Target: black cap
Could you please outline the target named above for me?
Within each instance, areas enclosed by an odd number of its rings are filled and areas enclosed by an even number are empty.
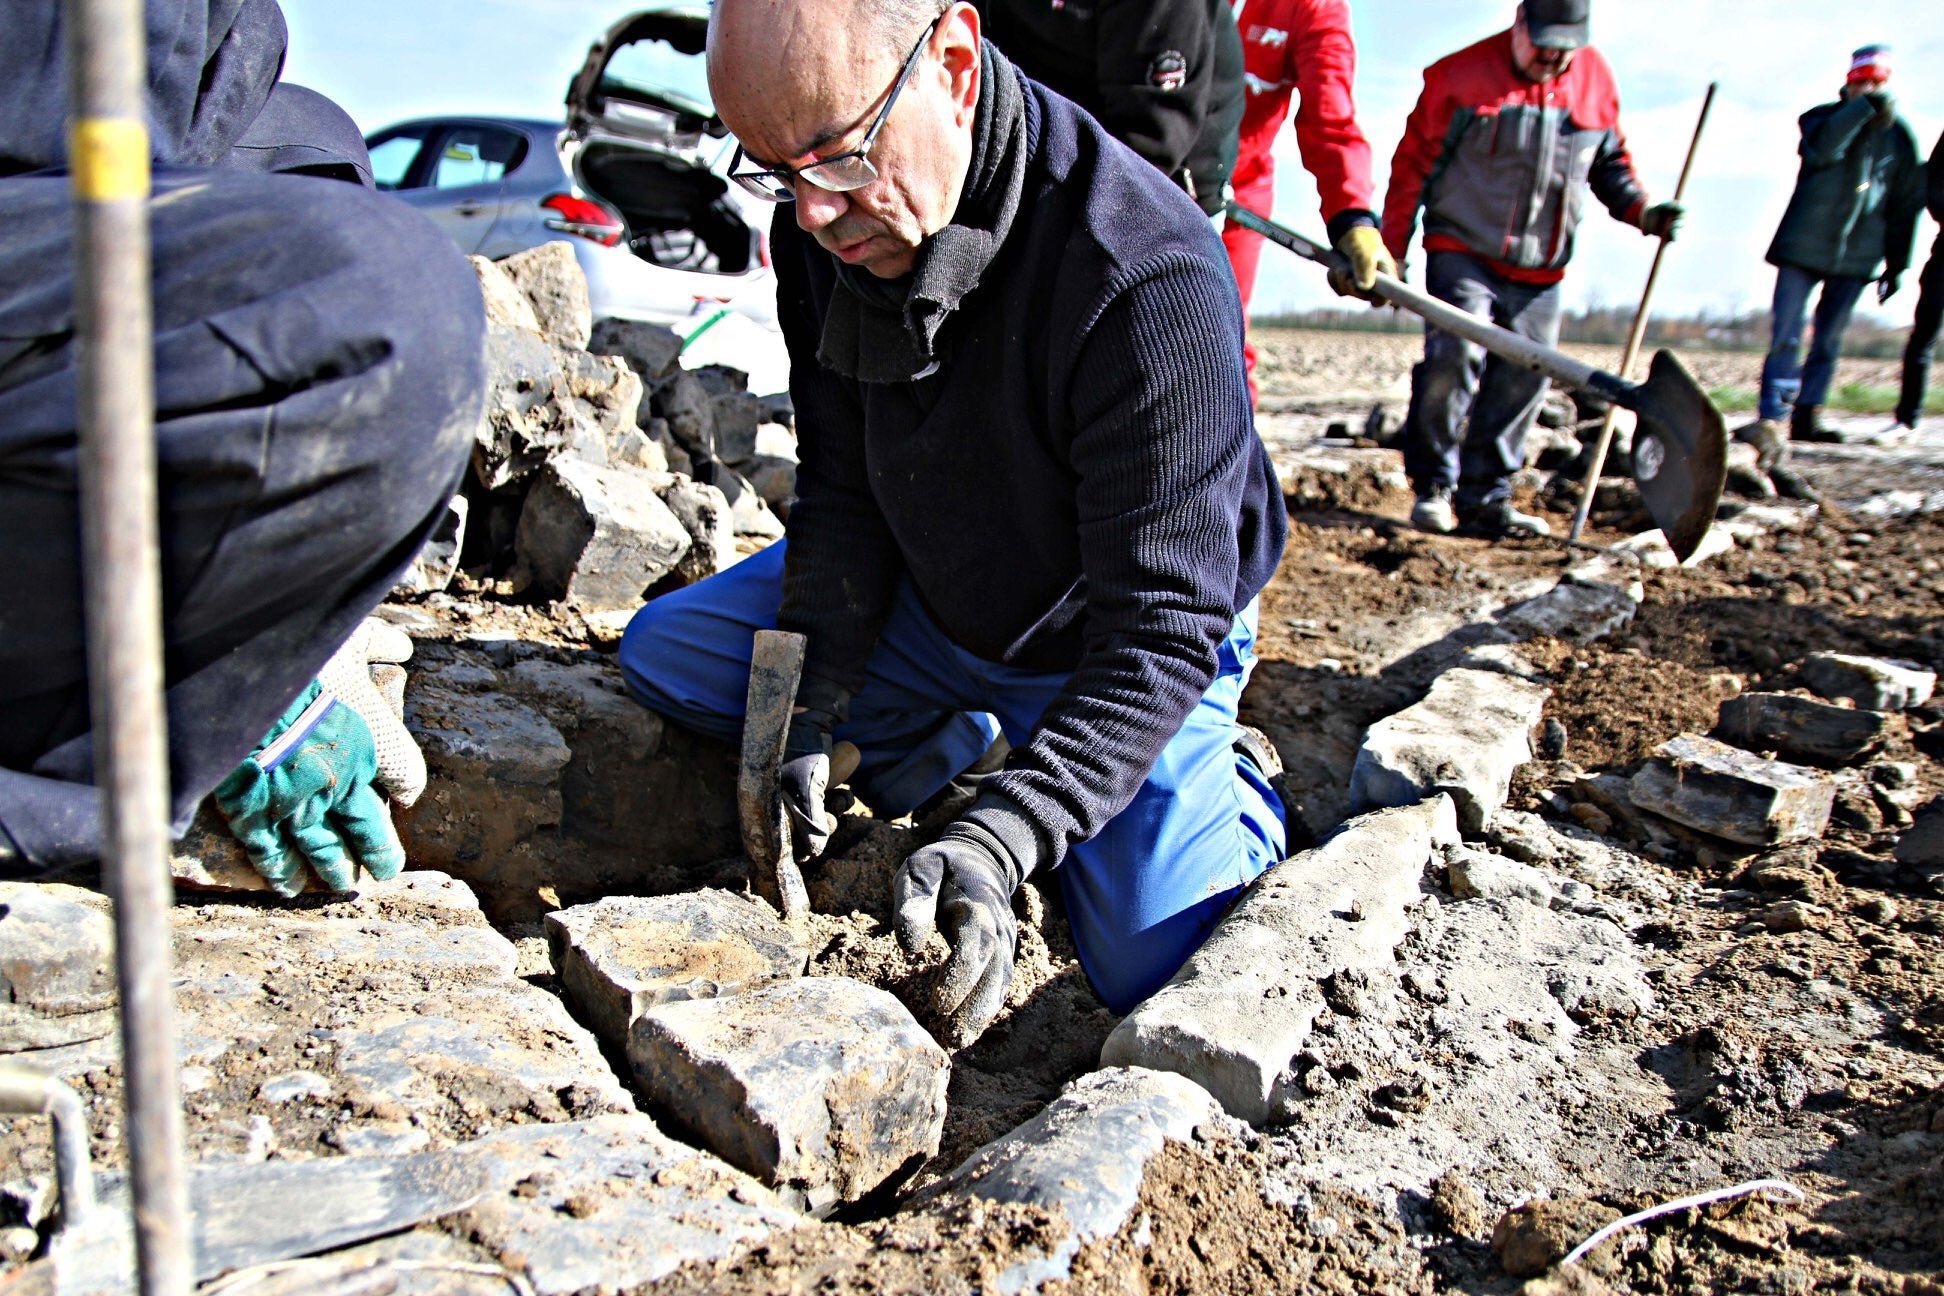
[[[1528,35],[1536,46],[1554,49],[1577,49],[1588,44],[1589,32],[1590,0],[1524,0],[1523,7]]]

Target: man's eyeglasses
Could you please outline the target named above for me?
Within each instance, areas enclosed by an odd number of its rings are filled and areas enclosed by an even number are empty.
[[[905,59],[883,107],[855,149],[793,169],[785,167],[748,171],[738,170],[746,156],[740,144],[732,161],[730,178],[757,197],[774,203],[795,200],[794,180],[799,177],[828,192],[847,192],[861,189],[879,176],[868,156],[893,107],[917,65],[918,58],[942,19],[942,14],[929,25]]]

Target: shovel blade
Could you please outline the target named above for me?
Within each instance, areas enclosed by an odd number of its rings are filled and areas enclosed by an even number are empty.
[[[1662,349],[1654,354],[1647,379],[1629,393],[1627,404],[1639,418],[1633,442],[1634,475],[1645,504],[1678,559],[1684,561],[1696,551],[1714,521],[1726,478],[1728,437],[1724,421],[1678,356]]]

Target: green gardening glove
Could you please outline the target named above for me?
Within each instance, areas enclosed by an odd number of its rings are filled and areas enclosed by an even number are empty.
[[[258,871],[281,896],[294,896],[303,889],[302,867],[308,862],[325,886],[337,891],[349,890],[359,864],[380,881],[398,875],[405,858],[384,797],[374,788],[378,765],[370,730],[358,713],[313,682],[268,731],[260,747],[215,789],[214,799]]]

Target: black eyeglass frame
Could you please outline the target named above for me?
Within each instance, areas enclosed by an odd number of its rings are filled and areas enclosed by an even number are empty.
[[[856,148],[811,163],[801,168],[776,167],[757,171],[736,170],[747,156],[739,140],[728,177],[756,197],[773,202],[787,202],[796,200],[792,181],[799,177],[828,192],[850,192],[867,186],[879,177],[868,157],[898,98],[915,71],[921,54],[945,16],[942,12],[927,27],[906,57],[884,104]],[[816,175],[820,169],[853,162],[859,165],[862,176],[852,183],[841,180],[833,183]]]

